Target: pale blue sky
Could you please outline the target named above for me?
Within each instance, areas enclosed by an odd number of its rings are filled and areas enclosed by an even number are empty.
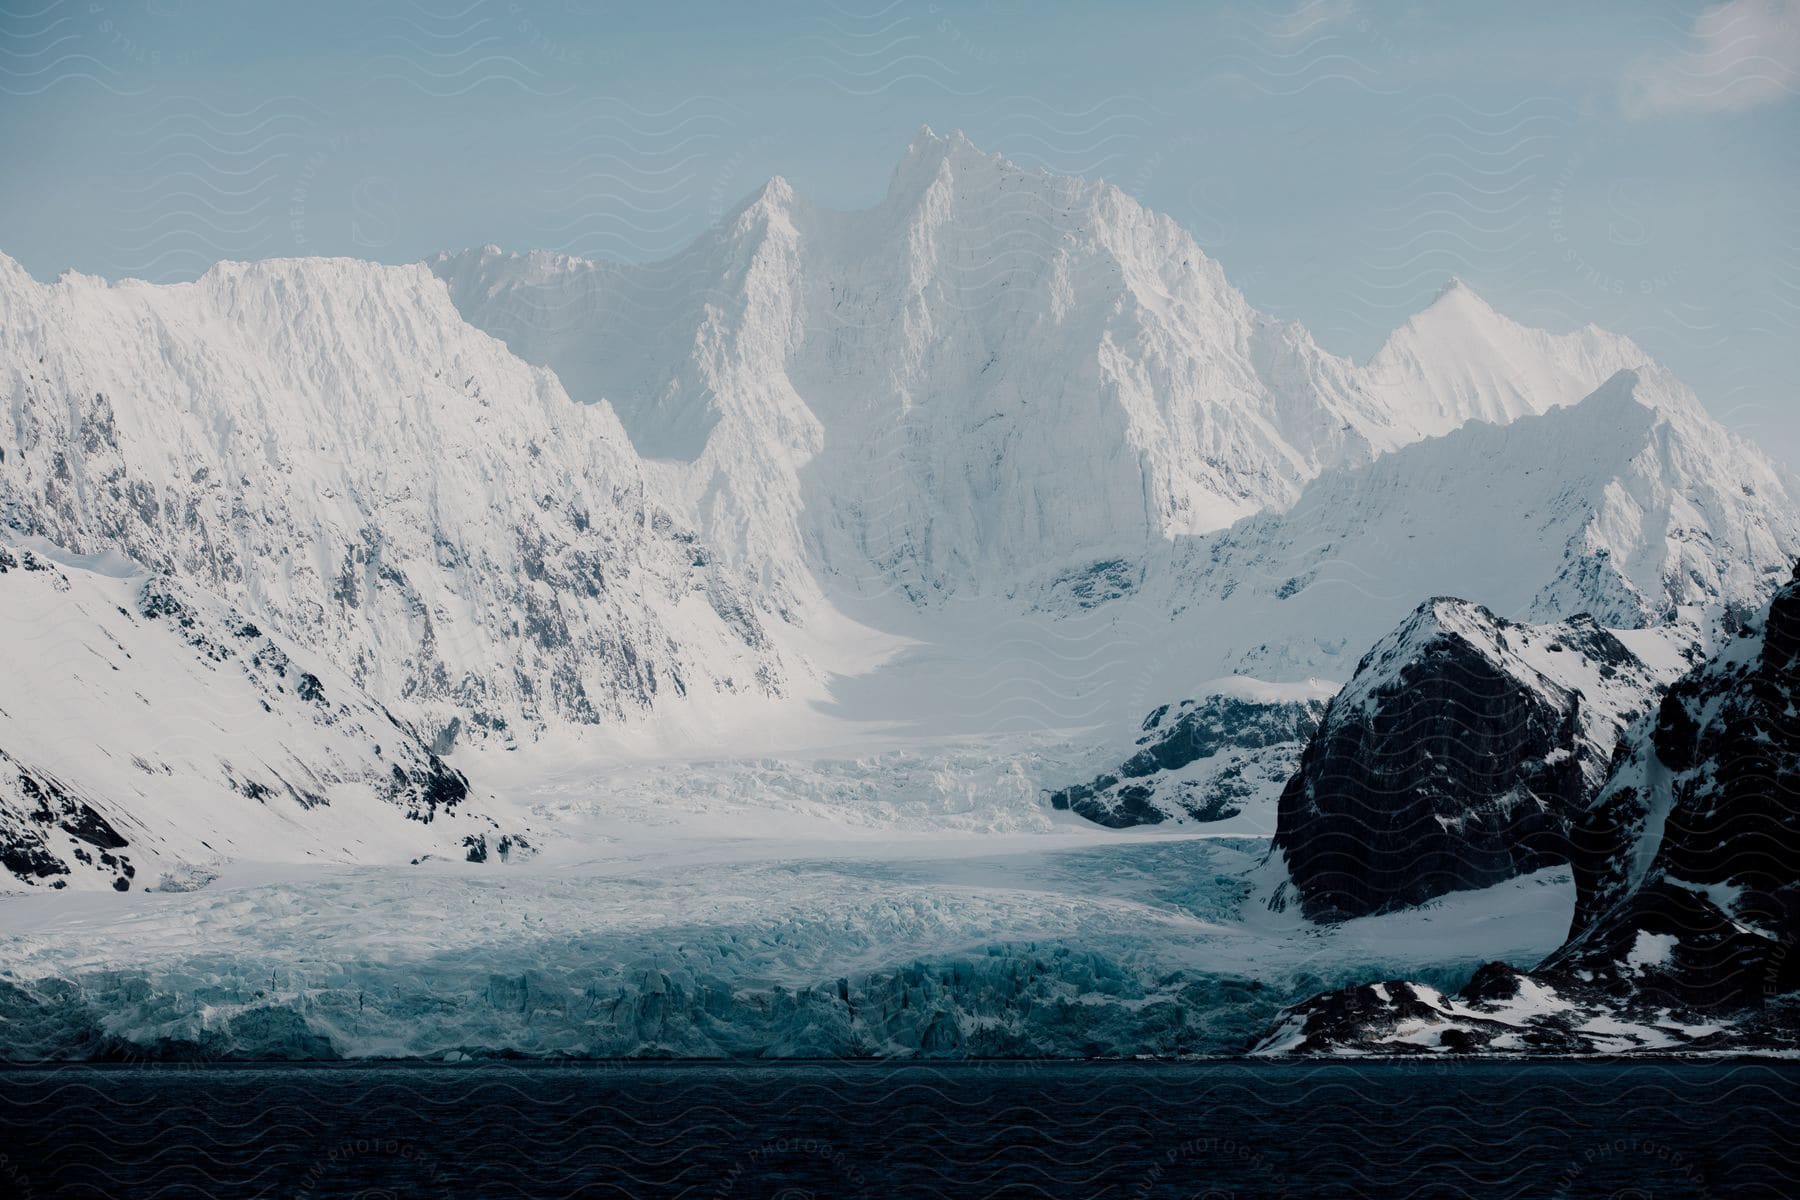
[[[1107,177],[1188,227],[1255,304],[1307,323],[1329,348],[1361,357],[1454,273],[1513,316],[1562,329],[1588,320],[1631,334],[1690,381],[1720,417],[1800,466],[1800,217],[1800,0],[1738,0],[1725,6],[1639,1],[1489,5],[1306,0],[1258,5],[891,0],[749,4],[499,0],[278,4],[197,0],[0,0],[0,247],[43,279],[65,270],[189,279],[216,258],[342,253],[396,262],[485,242],[633,259],[669,253],[775,172],[817,202],[845,208],[872,204],[917,126],[965,130],[977,144],[1030,165]]]

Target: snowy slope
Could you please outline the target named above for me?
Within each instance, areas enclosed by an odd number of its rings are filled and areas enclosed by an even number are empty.
[[[1395,331],[1356,376],[1357,383],[1388,405],[1404,411],[1415,428],[1428,435],[1443,434],[1470,420],[1501,424],[1575,400],[1618,371],[1643,366],[1649,357],[1630,340],[1590,325],[1564,335],[1524,327],[1497,312],[1461,280],[1450,279],[1431,304]]]
[[[331,259],[218,265],[191,285],[110,284],[72,274],[45,286],[0,256],[0,515],[8,525],[85,554],[112,550],[205,587],[338,665],[383,702],[432,726],[510,735],[551,724],[614,721],[686,693],[778,694],[786,673],[769,631],[771,608],[695,543],[689,521],[649,483],[616,420],[604,405],[573,405],[550,373],[528,366],[462,320],[426,270]]]
[[[899,591],[911,599],[974,593],[1007,595],[1050,563],[1063,572],[1118,560],[1137,564],[1169,538],[1215,530],[1251,513],[1289,504],[1312,477],[1477,418],[1509,418],[1572,402],[1644,355],[1627,340],[1592,329],[1561,336],[1521,329],[1457,286],[1400,332],[1366,369],[1322,351],[1303,328],[1254,311],[1186,232],[1108,184],[1029,171],[925,129],[907,150],[880,205],[859,213],[828,212],[806,202],[779,178],[673,260],[628,266],[488,248],[432,260],[462,313],[532,362],[552,367],[576,399],[611,404],[634,442],[697,507],[702,534],[725,553],[767,564],[771,576],[803,589],[808,566],[839,592]]]
[[[230,860],[394,862],[429,854],[463,858],[467,838],[498,840],[525,831],[517,822],[496,819],[507,810],[432,753],[418,735],[310,650],[274,634],[190,585],[149,573],[115,555],[76,560],[35,539],[0,541],[0,645],[5,645],[6,669],[0,672],[0,879],[0,890],[167,886],[205,879],[208,869]]]
[[[1579,403],[1501,425],[1476,423],[1392,452],[1363,467],[1327,472],[1309,485],[1290,509],[1251,517],[1228,530],[1181,546],[1169,577],[1146,585],[1146,595],[1164,599],[1228,652],[1199,669],[1237,670],[1279,679],[1310,672],[1342,678],[1353,659],[1428,595],[1468,595],[1510,620],[1556,621],[1585,611],[1610,628],[1633,628],[1681,618],[1696,621],[1705,637],[1721,615],[1754,607],[1800,548],[1800,509],[1788,478],[1705,415],[1688,391],[1657,367],[1616,374]]]

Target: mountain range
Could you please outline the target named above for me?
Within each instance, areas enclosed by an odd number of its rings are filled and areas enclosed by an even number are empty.
[[[827,829],[1042,831],[1083,838],[1134,825],[1247,839],[1262,866],[1231,877],[1232,921],[1393,928],[1459,892],[1521,905],[1548,872],[1573,871],[1583,921],[1650,850],[1595,836],[1594,811],[1647,828],[1674,752],[1629,734],[1696,663],[1729,660],[1800,555],[1800,486],[1628,339],[1590,326],[1561,334],[1521,327],[1455,279],[1362,364],[1325,351],[1302,326],[1256,311],[1183,229],[1109,184],[1032,171],[925,129],[906,150],[880,203],[859,213],[820,209],[777,178],[667,261],[618,264],[485,247],[402,266],[323,258],[218,264],[190,284],[35,278],[0,255],[0,615],[14,661],[0,696],[0,890],[197,888],[234,863],[357,863],[398,871],[436,861],[491,874],[538,854],[565,865],[614,840],[693,817],[704,839],[740,834],[719,804],[767,838],[810,820]],[[943,993],[974,1021],[999,1002],[987,965],[979,998]],[[946,1025],[907,1017],[904,1038],[958,1047]],[[688,1030],[681,1046],[753,1045],[742,1028],[723,1041]],[[734,1013],[764,1012],[766,993],[737,992]],[[1624,797],[1615,746],[1643,775]],[[1268,1044],[1314,1035],[1301,1014]]]
[[[918,603],[955,595],[1015,596],[1098,562],[1154,563],[1172,543],[1219,531],[1248,516],[1291,508],[1312,481],[1475,421],[1505,423],[1573,403],[1649,357],[1629,340],[1591,327],[1559,335],[1519,327],[1455,280],[1362,366],[1322,350],[1302,326],[1256,311],[1183,229],[1108,184],[1027,170],[925,129],[907,150],[880,205],[859,213],[823,211],[778,178],[683,253],[664,263],[625,265],[484,249],[432,260],[460,313],[527,361],[552,368],[577,401],[611,406],[636,448],[694,511],[702,539],[729,558],[753,558],[774,583],[857,593],[892,591]],[[1749,483],[1774,487],[1746,522],[1779,513],[1779,536],[1793,538],[1792,500],[1754,453]],[[1731,445],[1673,382],[1658,382],[1652,404],[1694,415],[1708,454]],[[1724,557],[1768,550],[1733,544]]]
[[[315,652],[441,750],[462,742],[520,744],[563,729],[624,727],[679,711],[703,735],[713,714],[760,703],[798,711],[889,650],[875,634],[911,635],[934,606],[1055,622],[1109,607],[1141,623],[1123,654],[1161,681],[1137,689],[1146,703],[1182,696],[1181,678],[1345,679],[1362,651],[1426,595],[1465,595],[1508,617],[1551,622],[1583,611],[1614,627],[1686,618],[1702,642],[1719,614],[1755,605],[1800,547],[1792,479],[1710,418],[1690,393],[1628,340],[1590,327],[1559,335],[1519,327],[1455,280],[1363,365],[1324,352],[1302,327],[1255,311],[1185,231],[1108,184],[1029,171],[925,129],[906,151],[879,206],[850,214],[811,206],[777,178],[674,259],[640,266],[482,249],[400,268],[335,259],[218,265],[194,283],[164,286],[67,276],[45,285],[0,258],[0,369],[10,417],[0,449],[0,506],[7,527],[79,555],[114,553],[203,591]]]

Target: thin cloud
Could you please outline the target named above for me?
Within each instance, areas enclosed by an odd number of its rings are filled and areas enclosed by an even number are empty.
[[[1620,101],[1628,117],[1639,118],[1675,112],[1738,112],[1788,99],[1800,92],[1800,0],[1734,0],[1705,9],[1696,18],[1691,32],[1692,46],[1684,50],[1641,58],[1627,70]]]
[[[1277,37],[1285,39],[1319,35],[1347,23],[1356,12],[1355,0],[1303,0],[1298,6],[1277,20],[1270,31]]]

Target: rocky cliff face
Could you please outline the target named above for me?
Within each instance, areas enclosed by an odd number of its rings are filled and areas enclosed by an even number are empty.
[[[523,833],[492,800],[436,755],[414,730],[319,657],[188,584],[142,571],[117,555],[75,560],[40,542],[0,539],[0,643],[7,647],[0,687],[0,889],[177,886],[204,878],[208,867],[229,859],[269,860],[402,861],[422,854],[464,858],[469,843]]]
[[[0,256],[0,519],[82,555],[112,550],[219,595],[259,623],[316,649],[381,701],[442,731],[455,721],[465,736],[520,736],[548,725],[619,721],[690,693],[779,694],[785,675],[768,629],[781,623],[735,573],[720,568],[646,476],[609,409],[571,403],[555,380],[464,323],[426,270],[331,259],[219,265],[190,285],[110,284],[72,275],[45,286]]]
[[[1492,963],[1455,997],[1400,980],[1329,993],[1290,1011],[1260,1045],[1269,1053],[1489,1051],[1609,1052],[1789,1045],[1800,1039],[1800,966],[1792,953],[1800,934],[1800,627],[1799,574],[1710,661],[1682,678],[1627,735],[1605,788],[1582,818],[1575,837],[1578,899],[1574,929],[1564,945],[1530,972]]]
[[[1581,895],[1572,940],[1542,965],[1544,973],[1580,974],[1636,1001],[1708,1012],[1738,1013],[1793,990],[1800,977],[1800,964],[1788,959],[1800,926],[1800,677],[1800,578],[1800,572],[1715,658],[1671,687],[1654,715],[1639,727],[1578,833],[1577,880]]]
[[[1282,857],[1297,901],[1313,920],[1335,920],[1414,905],[1448,892],[1484,887],[1570,858],[1570,831],[1600,786],[1621,729],[1650,705],[1670,674],[1641,660],[1615,635],[1585,616],[1554,625],[1517,625],[1465,601],[1438,598],[1425,604],[1363,658],[1349,684],[1333,699],[1281,796],[1272,854]]]
[[[1274,798],[1295,769],[1304,746],[1318,728],[1329,689],[1301,686],[1279,689],[1244,680],[1234,688],[1229,680],[1223,691],[1158,707],[1144,718],[1136,750],[1115,769],[1049,794],[1051,805],[1113,828],[1176,822],[1213,822],[1240,816],[1248,808],[1273,810]]]

